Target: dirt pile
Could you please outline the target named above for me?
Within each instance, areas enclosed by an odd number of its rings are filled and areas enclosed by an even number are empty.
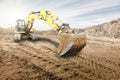
[[[90,36],[104,37],[116,38],[120,38],[120,17],[118,20],[114,20],[108,23],[104,23],[99,25],[97,25],[90,27],[86,28],[86,33]]]
[[[82,35],[68,34],[60,34],[58,37],[58,38],[60,42],[58,49],[58,53],[61,53],[61,55],[65,53],[65,54],[67,57],[73,55],[73,56],[77,54],[77,52],[79,52],[86,44],[86,36]],[[70,49],[70,50],[69,51],[69,49]]]

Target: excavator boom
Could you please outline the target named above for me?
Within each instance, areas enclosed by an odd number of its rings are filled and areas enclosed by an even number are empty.
[[[31,12],[28,16],[28,20],[27,18],[25,27],[28,28],[30,29],[28,30],[31,30],[35,19],[38,19],[43,20],[51,27],[55,30],[59,31],[60,32],[62,31],[60,30],[61,26],[60,28],[61,24],[60,26],[58,22],[57,24],[58,17],[54,15],[49,11],[43,10],[36,12]]]

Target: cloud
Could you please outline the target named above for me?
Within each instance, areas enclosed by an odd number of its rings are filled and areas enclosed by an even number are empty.
[[[0,22],[0,27],[10,27],[15,25],[15,21],[19,18],[23,18],[21,19],[25,18],[25,12],[23,11],[26,11],[26,7],[24,6],[23,8],[22,4],[15,0],[13,0],[13,2],[6,0],[5,0],[1,3],[0,4],[0,11],[1,9],[0,13],[1,15],[0,16],[0,20],[1,24]]]
[[[5,1],[6,0],[0,0],[1,3]]]
[[[103,0],[101,1],[93,2],[88,4],[87,2],[87,4],[83,3],[86,5],[80,5],[77,7],[65,8],[61,8],[61,10],[66,11],[62,13],[66,15],[64,18],[73,17],[71,16],[81,15],[95,11],[101,9],[112,7],[119,5],[120,5],[118,1],[116,0],[112,1],[114,0]],[[109,1],[109,5],[108,3]]]
[[[69,8],[65,9],[65,8],[63,9],[67,11],[64,13],[63,12],[65,21],[67,21],[73,25],[77,25],[76,26],[78,25],[84,27],[84,26],[88,26],[101,23],[108,21],[107,22],[109,21],[120,17],[120,10],[119,12],[120,8],[120,3],[119,5],[120,1],[118,0],[113,0],[115,1],[111,0],[101,0],[103,1],[99,1],[95,2],[97,1],[84,5],[82,5],[78,7],[74,7],[70,9]],[[109,5],[108,3],[109,1]]]
[[[13,1],[7,0],[0,0],[0,8],[1,12],[0,19],[0,27],[3,26],[7,27],[14,26],[15,24],[15,20],[19,18],[22,19],[26,19],[28,14],[32,11],[38,11],[42,9],[45,9],[50,11],[54,14],[58,16],[62,22],[66,22],[71,24],[70,25],[74,27],[74,26],[85,27],[91,25],[97,24],[108,21],[115,19],[120,17],[120,0],[66,0],[62,1],[58,0],[50,1],[52,0],[11,0]],[[50,28],[44,21],[40,21],[36,20],[35,25],[34,23],[35,28],[40,29],[50,29]]]

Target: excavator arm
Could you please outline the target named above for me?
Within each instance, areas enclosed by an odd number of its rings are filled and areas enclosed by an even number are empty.
[[[57,23],[58,17],[53,14],[49,11],[43,10],[36,12],[32,12],[28,15],[28,19],[26,21],[25,27],[27,31],[32,32],[33,32],[32,26],[33,26],[35,19],[43,20],[51,27],[55,30],[57,30],[59,33],[62,32],[61,27],[59,26],[62,26]]]

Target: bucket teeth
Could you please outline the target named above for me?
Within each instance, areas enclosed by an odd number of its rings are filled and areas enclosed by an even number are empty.
[[[58,39],[60,39],[60,44],[58,48],[59,52],[58,52],[60,57],[66,57],[73,56],[77,55],[80,51],[86,44],[86,37],[81,35],[75,35],[66,34],[59,36],[62,37]]]
[[[73,43],[71,40],[70,43],[69,43],[64,51],[61,52],[63,53],[59,53],[59,55],[60,57],[65,55],[72,47]]]

